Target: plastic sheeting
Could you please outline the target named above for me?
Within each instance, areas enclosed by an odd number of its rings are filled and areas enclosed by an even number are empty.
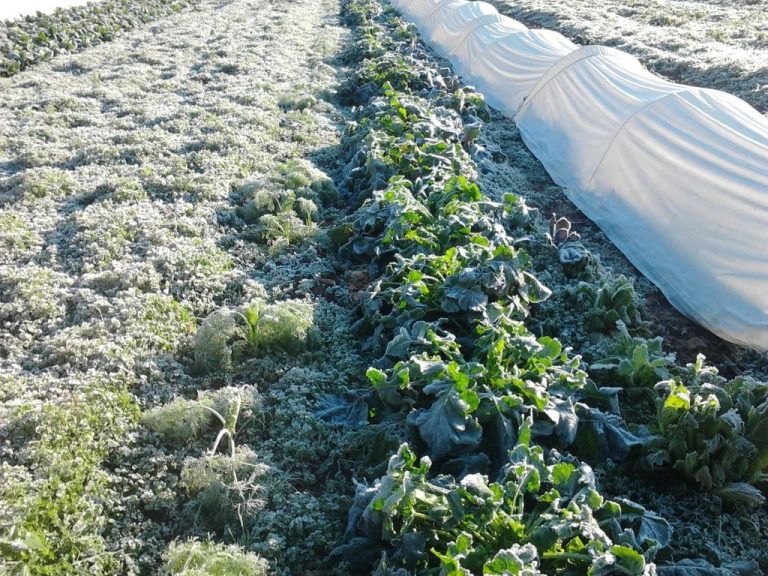
[[[447,55],[468,83],[475,84],[491,104],[514,117],[525,142],[576,205],[597,223],[642,273],[654,282],[678,310],[728,340],[768,352],[768,120],[740,99],[725,93],[671,83],[648,72],[635,58],[618,50],[597,46],[579,48],[555,32],[531,30],[505,16],[496,18],[483,2],[460,0],[400,0],[396,1],[441,54]]]

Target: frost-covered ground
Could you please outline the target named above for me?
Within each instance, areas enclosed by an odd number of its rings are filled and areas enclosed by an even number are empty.
[[[764,0],[731,1],[727,0],[573,0],[566,2],[553,2],[546,0],[493,0],[501,12],[519,20],[531,27],[554,29],[581,44],[601,44],[615,47],[637,56],[647,67],[660,74],[682,83],[719,89],[739,96],[764,113],[768,113],[768,7]]]
[[[171,542],[209,535],[267,559],[273,573],[330,573],[329,552],[340,540],[354,487],[352,477],[376,478],[393,446],[372,445],[363,434],[348,433],[317,418],[318,409],[333,409],[336,395],[364,387],[368,359],[361,357],[350,326],[358,291],[367,287],[368,275],[339,261],[322,232],[336,224],[344,208],[335,206],[329,177],[337,178],[341,125],[348,112],[333,105],[340,70],[329,65],[349,37],[339,23],[336,0],[204,0],[199,7],[74,56],[60,58],[0,81],[0,366],[0,530],[45,563],[64,558],[51,572],[62,574],[158,574]],[[765,376],[765,366],[743,351],[709,338],[655,299],[660,296],[574,208],[524,147],[511,121],[494,114],[481,139],[494,154],[480,165],[480,182],[489,195],[518,192],[543,210],[569,216],[590,250],[608,268],[633,277],[638,291],[652,306],[654,321],[674,336],[668,350],[683,342],[685,361],[702,348],[730,371]],[[739,514],[717,509],[713,499],[694,493],[687,499],[663,495],[618,471],[597,470],[613,493],[630,495],[666,513],[677,527],[682,554],[708,550],[710,559],[760,557],[767,523],[765,513]],[[537,272],[556,294],[533,320],[556,322],[564,341],[581,353],[580,330],[559,294],[570,281],[544,267]],[[298,347],[288,352],[249,343],[244,315],[258,302],[275,339],[291,322]],[[238,416],[235,466],[205,455],[221,427],[200,405]],[[264,222],[259,216],[258,190],[297,195],[295,217]],[[725,524],[708,533],[717,517]]]
[[[342,116],[327,102],[338,72],[326,63],[345,41],[335,0],[205,0],[193,10],[163,20],[75,56],[58,58],[0,82],[0,349],[0,526],[16,551],[2,562],[33,558],[37,573],[66,574],[155,574],[170,540],[215,533],[271,560],[275,572],[311,567],[324,559],[343,526],[351,483],[329,481],[331,495],[324,493],[325,476],[338,473],[330,449],[343,444],[311,414],[322,393],[365,373],[348,332],[351,292],[317,230],[335,221],[335,208],[317,199],[316,189],[331,198],[332,187],[320,168],[333,172]],[[210,368],[190,337],[210,312],[285,299],[301,330],[312,332],[314,344],[289,355],[283,352],[240,354],[227,372]],[[145,420],[152,410],[179,396],[194,400],[199,392],[217,395],[213,407],[241,405],[236,443],[242,468],[236,494],[223,489],[213,461],[203,458],[219,430],[213,423],[190,423],[187,412]],[[243,183],[269,177],[274,185],[306,197],[305,211],[277,223],[294,231],[256,229],[258,223],[242,217],[249,198],[237,191]],[[251,512],[247,525],[233,517],[206,520],[217,498],[236,499]],[[190,435],[163,434],[166,425],[183,427]],[[319,216],[312,216],[312,196],[319,205]]]

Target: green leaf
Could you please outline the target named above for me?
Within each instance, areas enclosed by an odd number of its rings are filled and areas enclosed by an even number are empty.
[[[636,534],[638,543],[642,546],[653,541],[662,547],[667,546],[671,538],[672,530],[670,524],[663,518],[657,514],[630,500],[621,498],[617,498],[615,502],[610,500],[601,510],[601,516],[606,513],[617,519],[623,527],[630,527]]]
[[[441,561],[441,576],[472,576],[471,572],[461,566],[461,561],[467,557],[473,550],[473,540],[472,535],[466,532],[462,532],[457,536],[456,541],[449,543],[447,551],[443,554],[433,548],[432,551]]]
[[[371,382],[374,388],[379,388],[383,386],[387,383],[387,376],[385,372],[376,368],[368,368],[365,374]]]
[[[510,548],[499,550],[492,559],[483,566],[483,575],[498,576],[517,576],[524,572],[526,576],[535,576],[539,574],[538,568],[538,553],[536,549],[532,544],[518,545],[517,544]]]
[[[536,355],[554,359],[560,356],[562,349],[562,344],[557,340],[547,336],[545,336],[538,339],[539,344],[543,345],[543,350]]]
[[[610,548],[611,553],[616,557],[616,564],[620,566],[626,570],[626,573],[635,576],[642,576],[645,568],[645,560],[640,553],[628,547],[619,545],[615,545]]]
[[[635,348],[633,352],[632,363],[635,370],[636,371],[644,367],[648,364],[649,357],[648,352],[648,348],[646,344],[640,344]]]
[[[684,411],[688,411],[691,407],[690,393],[683,385],[672,382],[669,394],[665,400],[663,405],[662,416],[662,425],[666,427],[673,421],[677,419],[679,412]]]
[[[569,484],[572,477],[576,472],[576,468],[573,464],[566,462],[562,462],[555,464],[552,468],[552,481],[556,487]]]
[[[421,436],[429,448],[429,454],[432,459],[436,460],[458,449],[474,448],[478,446],[481,438],[482,430],[476,419],[467,412],[470,407],[453,389],[441,394],[429,409],[420,409],[410,414],[407,419],[408,423],[418,428]]]
[[[551,290],[542,283],[534,275],[527,272],[523,272],[524,282],[519,291],[520,295],[528,302],[533,303],[540,303],[548,299],[552,294]]]

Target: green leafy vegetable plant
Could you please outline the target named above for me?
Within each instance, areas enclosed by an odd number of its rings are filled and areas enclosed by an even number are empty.
[[[34,64],[46,61],[59,54],[79,52],[88,47],[111,40],[120,33],[197,4],[197,0],[135,0],[129,3],[118,0],[108,0],[95,4],[56,9],[52,14],[40,14],[0,23],[0,75],[11,76]]]
[[[568,219],[563,217],[559,218],[553,213],[549,221],[549,230],[547,235],[547,239],[551,246],[557,249],[560,262],[568,271],[572,271],[583,268],[586,264],[588,260],[588,253],[586,249],[580,241],[580,235],[571,229],[572,225]]]
[[[737,377],[721,386],[708,383],[686,386],[676,379],[659,383],[656,387],[664,393],[658,402],[657,434],[646,447],[646,462],[653,467],[669,466],[688,479],[728,500],[762,504],[766,498],[753,484],[765,482],[768,465],[768,384]]]
[[[665,354],[662,350],[662,338],[658,337],[651,339],[631,336],[624,322],[620,320],[616,322],[617,331],[611,355],[590,365],[590,370],[599,372],[600,380],[613,385],[618,384],[626,388],[651,390],[658,381],[670,378],[670,371],[675,365],[675,354]]]
[[[619,320],[623,322],[625,326],[636,327],[642,326],[642,320],[639,312],[637,299],[634,288],[630,280],[623,275],[597,288],[590,283],[582,282],[576,287],[576,298],[579,303],[579,307],[584,310],[589,328],[598,332],[610,333],[616,328],[616,324]]]
[[[541,448],[531,445],[531,420],[525,420],[519,432],[519,440],[497,482],[491,482],[482,474],[469,474],[459,480],[446,476],[430,476],[430,459],[421,459],[405,444],[390,461],[387,473],[373,487],[359,487],[353,514],[348,525],[348,544],[339,551],[350,556],[360,546],[380,544],[384,563],[416,573],[464,574],[525,573],[573,573],[645,575],[653,573],[652,561],[659,548],[667,544],[670,536],[670,527],[663,519],[628,501],[608,501],[597,492],[591,470],[556,454],[547,459]],[[505,562],[514,572],[504,572]]]
[[[599,494],[588,466],[543,447],[566,448],[584,427],[602,439],[607,454],[638,452],[646,437],[630,433],[617,414],[607,414],[588,406],[595,398],[615,409],[618,387],[604,380],[626,378],[628,387],[652,392],[659,378],[674,372],[674,358],[663,354],[655,340],[636,340],[619,330],[619,344],[606,355],[602,386],[588,380],[579,358],[553,338],[534,336],[524,321],[550,293],[531,271],[526,245],[532,238],[526,204],[512,194],[496,202],[483,195],[476,182],[472,151],[482,127],[482,104],[469,90],[461,92],[450,71],[437,68],[411,39],[400,44],[386,35],[396,22],[372,0],[350,0],[344,5],[361,27],[361,57],[347,56],[360,67],[344,90],[360,107],[348,131],[343,190],[350,201],[362,204],[333,240],[351,260],[367,264],[374,280],[359,300],[364,317],[355,328],[369,337],[364,347],[380,356],[367,374],[375,393],[368,407],[373,426],[404,424],[410,439],[391,460],[388,473],[373,486],[361,484],[349,515],[345,544],[337,549],[354,573],[399,574],[563,573],[568,574],[653,574],[655,553],[670,542],[670,526],[658,516],[629,501],[608,501]],[[634,330],[643,326],[633,285],[624,277],[601,285],[582,283],[572,289],[574,308],[586,318],[586,337],[601,341],[616,333],[617,322]],[[567,219],[553,219],[550,242],[559,250],[578,245]],[[420,61],[406,74],[400,74],[403,62]],[[566,266],[575,261],[570,251],[560,258]],[[494,483],[485,473],[503,471]]]

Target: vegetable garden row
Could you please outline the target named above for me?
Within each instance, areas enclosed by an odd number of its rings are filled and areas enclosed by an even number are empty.
[[[17,19],[0,24],[0,75],[11,76],[32,65],[50,60],[56,55],[77,52],[105,41],[113,39],[115,35],[177,12],[194,5],[194,0],[107,0],[65,10],[59,9],[53,13]]]
[[[597,493],[589,467],[556,451],[565,448],[583,455],[624,458],[636,450],[649,469],[669,467],[726,499],[763,502],[765,497],[749,481],[757,481],[765,464],[766,384],[740,378],[727,382],[704,364],[704,357],[683,368],[661,352],[661,341],[631,336],[625,324],[635,322],[631,288],[594,290],[591,308],[602,307],[601,319],[612,336],[612,355],[590,368],[610,373],[589,381],[580,361],[549,336],[536,338],[524,324],[530,308],[551,296],[531,272],[525,248],[537,235],[524,202],[514,194],[491,200],[470,179],[475,167],[469,154],[486,114],[481,98],[440,73],[406,34],[373,27],[364,34],[357,53],[366,60],[357,82],[376,83],[386,92],[364,108],[366,139],[375,143],[364,161],[371,183],[354,185],[372,193],[355,218],[357,233],[347,245],[383,270],[363,307],[381,357],[367,373],[379,400],[374,412],[382,421],[404,418],[415,439],[390,460],[388,473],[372,487],[359,488],[348,530],[355,559],[382,537],[391,544],[378,568],[406,566],[417,573],[440,565],[442,573],[512,573],[539,569],[543,572],[644,573],[658,551],[669,544],[668,526],[660,517],[629,501],[609,502]],[[619,390],[638,402],[655,397],[658,390],[656,423],[631,432],[618,416]],[[583,260],[570,255],[585,250],[565,219],[551,219],[548,241],[565,268]],[[384,178],[373,168],[389,168]],[[659,566],[658,572],[684,570]],[[380,192],[375,182],[389,182]],[[738,445],[750,452],[737,456]]]
[[[187,91],[177,113],[156,121],[126,107],[133,123],[113,141],[127,148],[87,150],[79,165],[8,167],[18,174],[0,182],[0,239],[9,251],[0,271],[4,344],[0,380],[0,574],[545,574],[714,575],[759,574],[768,569],[765,491],[768,486],[768,383],[746,374],[725,378],[701,356],[686,364],[665,350],[631,281],[601,262],[604,249],[580,237],[569,220],[529,206],[524,192],[496,185],[515,163],[531,162],[519,142],[502,144],[488,133],[500,117],[425,48],[415,30],[380,0],[343,0],[342,17],[352,36],[339,54],[344,33],[333,20],[336,3],[295,0],[273,14],[276,30],[242,41],[275,45],[237,63],[228,59],[226,29],[211,42],[209,55],[176,85],[153,89]],[[292,86],[274,62],[262,68],[258,58],[274,58],[297,18],[305,18],[290,66],[308,79]],[[243,2],[236,14],[251,30],[267,21]],[[41,230],[23,221],[55,213],[56,229]],[[76,115],[75,103],[60,103],[52,118],[65,122]],[[23,148],[3,132],[0,159]],[[314,44],[318,25],[333,38],[333,45]],[[106,181],[98,186],[81,185],[95,172]],[[162,137],[180,152],[165,159]],[[144,130],[155,123],[170,135]],[[346,79],[332,90],[339,69]],[[198,10],[219,8],[203,1]],[[254,87],[255,70],[265,77]]]

